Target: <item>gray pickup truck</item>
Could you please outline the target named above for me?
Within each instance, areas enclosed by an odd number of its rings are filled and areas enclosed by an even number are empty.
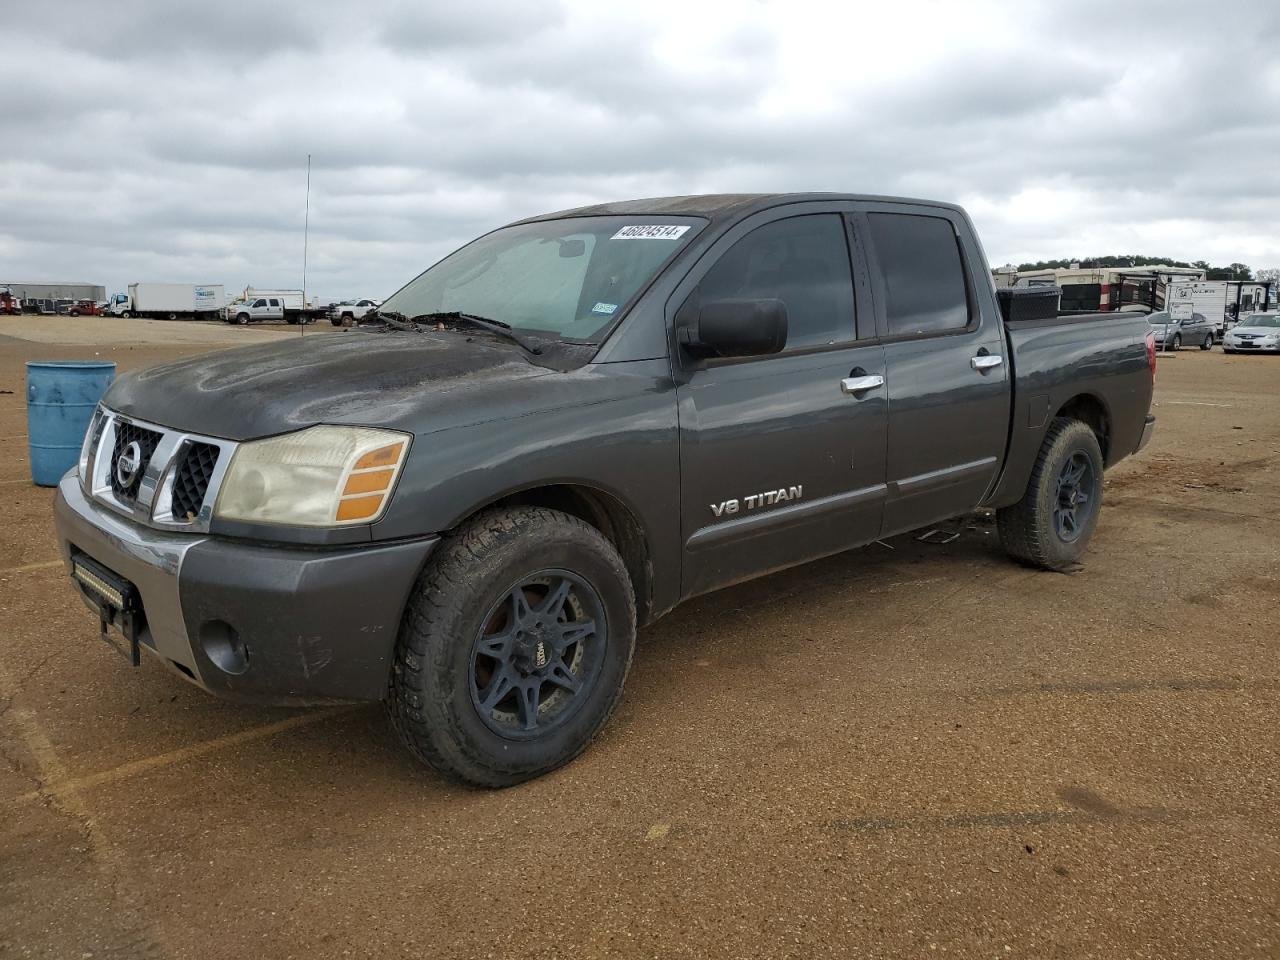
[[[445,774],[477,785],[506,786],[547,772],[582,752],[619,701],[638,629],[692,596],[982,508],[995,508],[1002,545],[1018,561],[1057,571],[1077,563],[1099,520],[1104,470],[1149,440],[1155,355],[1148,322],[1136,314],[1006,319],[970,221],[959,207],[933,202],[832,194],[685,197],[614,203],[530,218],[484,235],[423,272],[355,330],[196,357],[119,378],[94,416],[78,467],[61,480],[54,509],[66,566],[108,639],[135,661],[143,649],[192,682],[225,698],[277,703],[382,700],[409,751]]]

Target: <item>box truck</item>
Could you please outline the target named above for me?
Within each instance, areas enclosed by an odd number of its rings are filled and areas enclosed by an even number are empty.
[[[143,317],[163,319],[216,319],[225,303],[224,287],[219,284],[134,283],[129,285],[127,293],[116,293],[109,302],[107,312],[118,317]]]

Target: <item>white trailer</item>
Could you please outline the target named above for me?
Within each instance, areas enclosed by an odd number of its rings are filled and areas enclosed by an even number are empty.
[[[1241,317],[1258,310],[1264,310],[1268,293],[1268,285],[1254,281],[1205,281],[1171,283],[1166,290],[1166,308],[1172,312],[1175,308],[1202,314],[1214,324],[1215,338],[1220,342],[1226,329],[1235,324],[1237,311]]]
[[[164,319],[212,319],[217,317],[225,302],[224,287],[218,284],[131,283],[127,293],[116,293],[108,303],[107,313],[122,317],[142,317]]]

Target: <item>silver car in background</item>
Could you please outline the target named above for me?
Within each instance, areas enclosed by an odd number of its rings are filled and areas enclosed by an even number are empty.
[[[1253,314],[1243,318],[1225,334],[1223,342],[1224,352],[1230,353],[1241,352],[1265,352],[1280,353],[1280,313],[1271,312]]]
[[[1156,348],[1167,350],[1176,350],[1183,346],[1198,346],[1203,350],[1210,350],[1214,344],[1215,328],[1213,323],[1201,313],[1193,313],[1189,319],[1175,319],[1166,311],[1149,314],[1148,319],[1154,329]]]

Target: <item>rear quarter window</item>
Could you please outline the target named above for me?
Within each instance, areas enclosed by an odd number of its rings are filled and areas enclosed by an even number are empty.
[[[958,331],[968,326],[970,318],[966,281],[954,228],[949,220],[937,217],[908,214],[870,213],[868,219],[884,299],[888,336],[914,336]]]

